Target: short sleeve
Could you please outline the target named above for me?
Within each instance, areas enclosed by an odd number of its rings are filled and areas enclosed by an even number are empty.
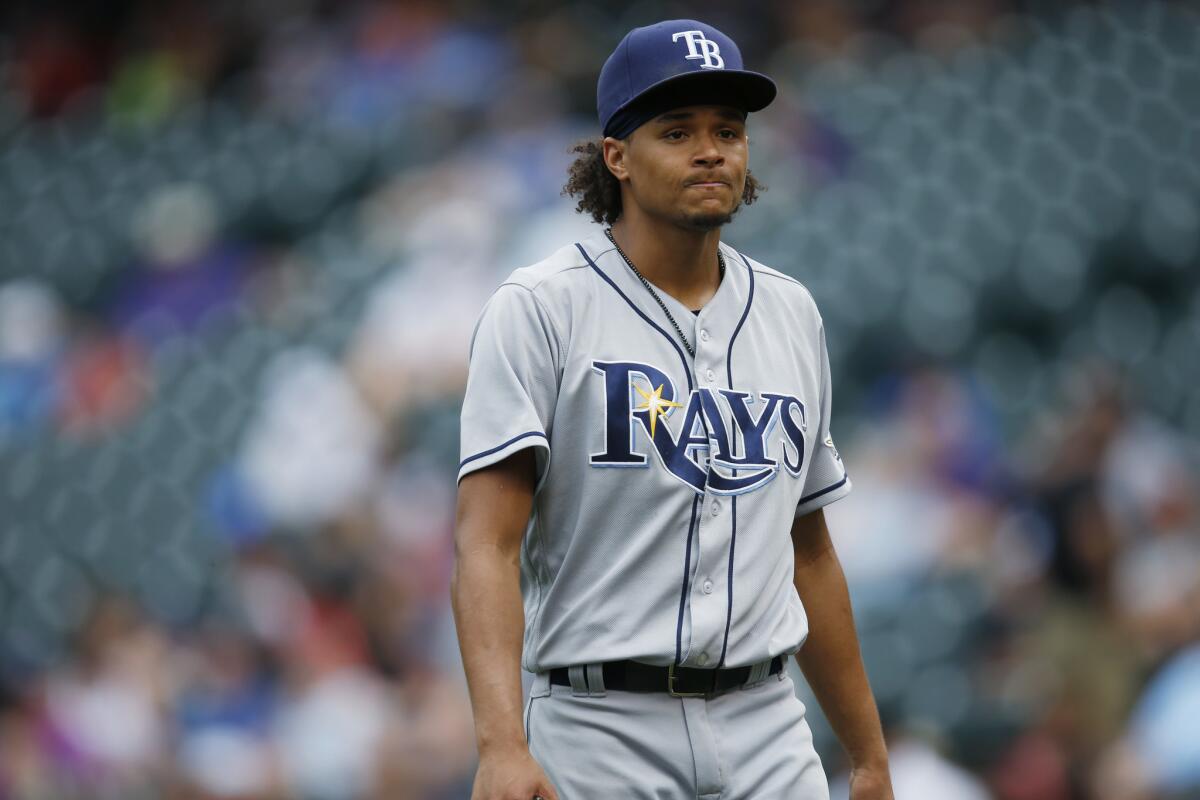
[[[552,419],[558,391],[559,341],[549,318],[531,290],[516,284],[504,284],[491,297],[481,313],[471,340],[467,384],[460,417],[460,449],[459,480],[471,472],[493,464],[526,447],[536,448],[539,485],[549,464]]]
[[[830,431],[831,397],[831,376],[823,326],[819,338],[820,378],[821,382],[819,424],[802,494],[797,506],[795,516],[803,516],[847,495],[851,489],[851,482],[833,441]]]

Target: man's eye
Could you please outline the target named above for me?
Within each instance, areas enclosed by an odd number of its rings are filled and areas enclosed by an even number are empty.
[[[683,138],[683,132],[679,130],[673,130],[665,134],[665,138],[676,140]]]

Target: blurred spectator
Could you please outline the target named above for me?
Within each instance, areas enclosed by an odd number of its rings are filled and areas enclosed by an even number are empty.
[[[141,792],[154,785],[165,762],[168,730],[164,714],[173,689],[169,682],[171,651],[161,631],[146,622],[141,614],[122,601],[112,600],[98,604],[79,639],[79,658],[48,674],[42,692],[44,703],[44,724],[61,748],[48,754],[55,761],[67,755],[67,763],[61,765],[79,789],[92,785],[120,787],[129,792]]]
[[[1200,790],[1200,738],[1194,735],[1196,721],[1200,712],[1200,646],[1193,645],[1176,654],[1149,683],[1133,712],[1130,723],[1130,743],[1142,765],[1151,787],[1170,796],[1187,796]]]
[[[60,399],[59,388],[55,383],[56,374],[65,344],[64,315],[57,298],[49,287],[33,280],[24,280],[0,286],[0,441],[26,430],[36,429],[52,417]]]
[[[0,798],[85,797],[457,799],[469,795],[476,754],[449,605],[458,405],[475,314],[506,274],[592,227],[560,197],[571,142],[594,134],[594,70],[608,40],[652,11],[646,4],[575,2],[552,8],[401,2],[234,4],[180,0],[164,4],[6,3],[0,15],[0,210],[0,320]],[[1200,346],[1200,173],[1196,152],[1199,17],[1185,3],[1038,4],[907,2],[758,2],[731,17],[783,90],[775,113],[751,125],[756,172],[772,189],[727,230],[731,243],[801,279],[819,300],[829,334],[843,449],[857,491],[828,514],[853,593],[868,670],[890,728],[896,796],[1012,800],[1174,800],[1200,792],[1195,728],[1200,620],[1200,399],[1195,354]],[[834,773],[840,758],[820,709],[808,703],[816,744]],[[732,14],[704,2],[687,14]]]

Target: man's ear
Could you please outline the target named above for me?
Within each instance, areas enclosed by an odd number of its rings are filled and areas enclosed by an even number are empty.
[[[604,161],[611,173],[620,181],[628,179],[628,172],[625,162],[626,149],[628,144],[628,140],[620,140],[613,137],[604,137],[602,144]]]

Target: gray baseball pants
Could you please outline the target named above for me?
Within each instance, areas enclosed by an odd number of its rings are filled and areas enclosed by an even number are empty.
[[[541,765],[563,800],[607,800],[611,798],[636,798],[640,800],[829,800],[828,784],[805,717],[805,708],[786,669],[779,674],[709,698],[602,690],[599,669],[588,670],[588,683],[583,683],[582,668],[572,668],[573,686],[550,685],[548,672],[535,675],[525,712],[525,730],[533,758]]]

